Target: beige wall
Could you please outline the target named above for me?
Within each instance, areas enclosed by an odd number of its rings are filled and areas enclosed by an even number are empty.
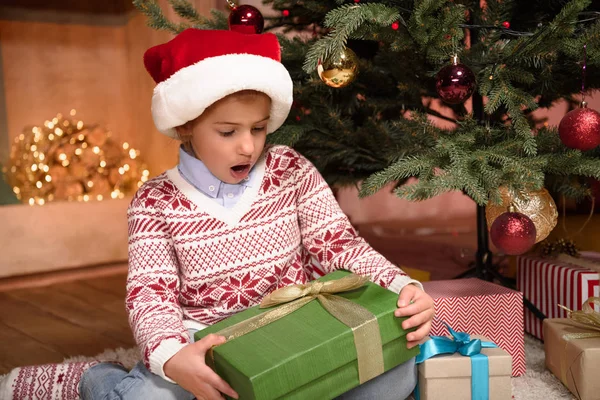
[[[130,0],[115,0],[89,3],[72,0],[49,0],[36,7],[37,1],[27,1],[0,4],[0,163],[6,164],[10,144],[25,126],[38,125],[60,113],[67,115],[72,108],[77,110],[77,118],[87,123],[98,123],[111,130],[115,140],[128,142],[135,148],[139,149],[152,174],[156,175],[176,164],[178,143],[156,132],[151,118],[150,105],[154,82],[146,72],[142,60],[144,51],[151,46],[168,40],[172,35],[147,28],[145,17],[132,8]],[[105,201],[92,204],[63,203],[40,207],[20,205],[0,208],[0,243],[4,244],[0,261],[0,277],[96,264],[124,261],[127,255],[125,210],[127,202],[121,201]],[[224,8],[221,0],[193,0],[195,8],[206,15],[213,6]],[[159,1],[169,18],[175,18],[166,0]]]
[[[26,126],[40,124],[60,113],[67,115],[72,108],[77,110],[77,117],[88,123],[98,123],[110,129],[117,140],[130,142],[134,148],[139,148],[153,175],[157,174],[176,163],[177,144],[156,131],[151,119],[150,102],[154,83],[144,68],[142,60],[144,51],[151,46],[169,40],[170,34],[147,28],[145,17],[135,10],[127,10],[125,14],[99,14],[63,11],[59,16],[49,10],[23,9],[11,9],[8,19],[0,19],[0,58],[4,89],[3,103],[6,117],[0,138],[0,162],[6,163],[10,141]],[[221,5],[219,0],[194,0],[196,9],[206,15],[214,5]],[[166,0],[159,1],[169,18],[175,18]]]

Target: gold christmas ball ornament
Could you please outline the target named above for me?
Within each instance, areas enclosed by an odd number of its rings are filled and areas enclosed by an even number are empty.
[[[318,75],[323,82],[329,86],[335,88],[341,88],[347,86],[355,79],[358,74],[358,58],[354,52],[346,47],[338,57],[331,57],[322,62],[320,61],[317,68]]]
[[[96,146],[87,146],[87,147],[80,149],[79,159],[88,169],[92,169],[96,166],[100,165],[100,162],[102,157],[100,154],[100,147]]]
[[[118,145],[114,142],[107,142],[103,147],[105,160],[108,166],[117,166],[122,159],[124,151],[122,147]],[[133,149],[130,149],[125,152],[128,154],[128,158],[132,160],[137,156],[137,151]]]
[[[70,164],[68,169],[66,168],[62,168],[63,171],[68,172],[69,176],[73,179],[83,181],[89,174],[89,168],[80,161],[77,161]]]
[[[110,192],[111,187],[107,177],[102,174],[96,174],[87,180],[86,187],[87,185],[86,191],[91,195],[97,196],[98,195],[104,195]]]
[[[508,206],[513,204],[517,212],[524,214],[532,220],[536,229],[536,244],[547,237],[557,224],[558,214],[555,202],[546,189],[521,193],[517,196],[505,187],[501,187],[500,190],[502,200],[502,204],[495,204],[489,203],[486,207],[486,218],[488,227],[491,227],[496,218],[506,212]]]
[[[120,180],[121,180],[122,176],[117,169],[114,169],[110,171],[108,175],[109,183],[110,181],[111,185],[117,185]]]
[[[140,157],[139,150],[130,148],[128,143],[119,144],[113,140],[107,130],[99,126],[86,126],[82,121],[73,119],[76,110],[72,110],[69,119],[60,114],[40,126],[25,128],[20,135],[16,137],[12,146],[9,161],[4,170],[7,180],[17,197],[24,203],[42,205],[50,201],[84,201],[122,198],[135,192],[149,177],[149,173]]]
[[[107,141],[108,137],[105,130],[99,127],[94,127],[96,128],[89,130],[85,130],[87,131],[84,135],[89,145],[94,146],[103,146]]]
[[[53,192],[54,196],[54,200],[58,199],[75,200],[84,193],[84,188],[80,182],[71,182],[69,183],[61,183],[54,186]]]

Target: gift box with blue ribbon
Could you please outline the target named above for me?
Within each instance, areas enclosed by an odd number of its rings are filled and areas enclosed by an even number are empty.
[[[509,354],[482,336],[471,336],[464,332],[457,332],[447,326],[452,337],[438,336],[433,336],[421,345],[421,354],[417,356],[418,372],[418,383],[415,393],[415,400],[440,400],[444,399],[463,400],[508,400],[512,399],[511,384],[512,361]]]

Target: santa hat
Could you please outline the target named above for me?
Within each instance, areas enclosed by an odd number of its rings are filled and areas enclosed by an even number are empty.
[[[244,34],[235,31],[187,29],[168,42],[148,49],[144,56],[145,67],[157,84],[154,90],[152,101],[152,113],[155,125],[159,131],[170,137],[177,137],[175,128],[201,115],[207,107],[228,95],[243,90],[253,90],[265,93],[271,98],[271,111],[267,131],[271,133],[280,127],[288,116],[292,102],[293,83],[287,70],[281,63],[280,47],[276,36],[270,33],[260,34]]]

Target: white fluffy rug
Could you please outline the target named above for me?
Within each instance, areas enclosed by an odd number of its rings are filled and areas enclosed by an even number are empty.
[[[525,346],[527,371],[524,376],[512,378],[512,388],[513,398],[517,400],[574,400],[576,399],[569,391],[545,366],[545,357],[543,343],[534,337],[527,334],[525,336]]]
[[[540,341],[526,334],[525,339],[527,370],[526,375],[512,379],[512,388],[513,398],[517,400],[576,400],[571,394],[560,382],[555,376],[545,368],[545,360],[543,345]],[[108,350],[95,357],[82,357],[84,356],[70,358],[64,361],[82,361],[90,359],[119,361],[130,369],[139,359],[137,348],[125,349],[120,348],[115,350]],[[0,387],[2,385],[4,376],[0,377]]]

